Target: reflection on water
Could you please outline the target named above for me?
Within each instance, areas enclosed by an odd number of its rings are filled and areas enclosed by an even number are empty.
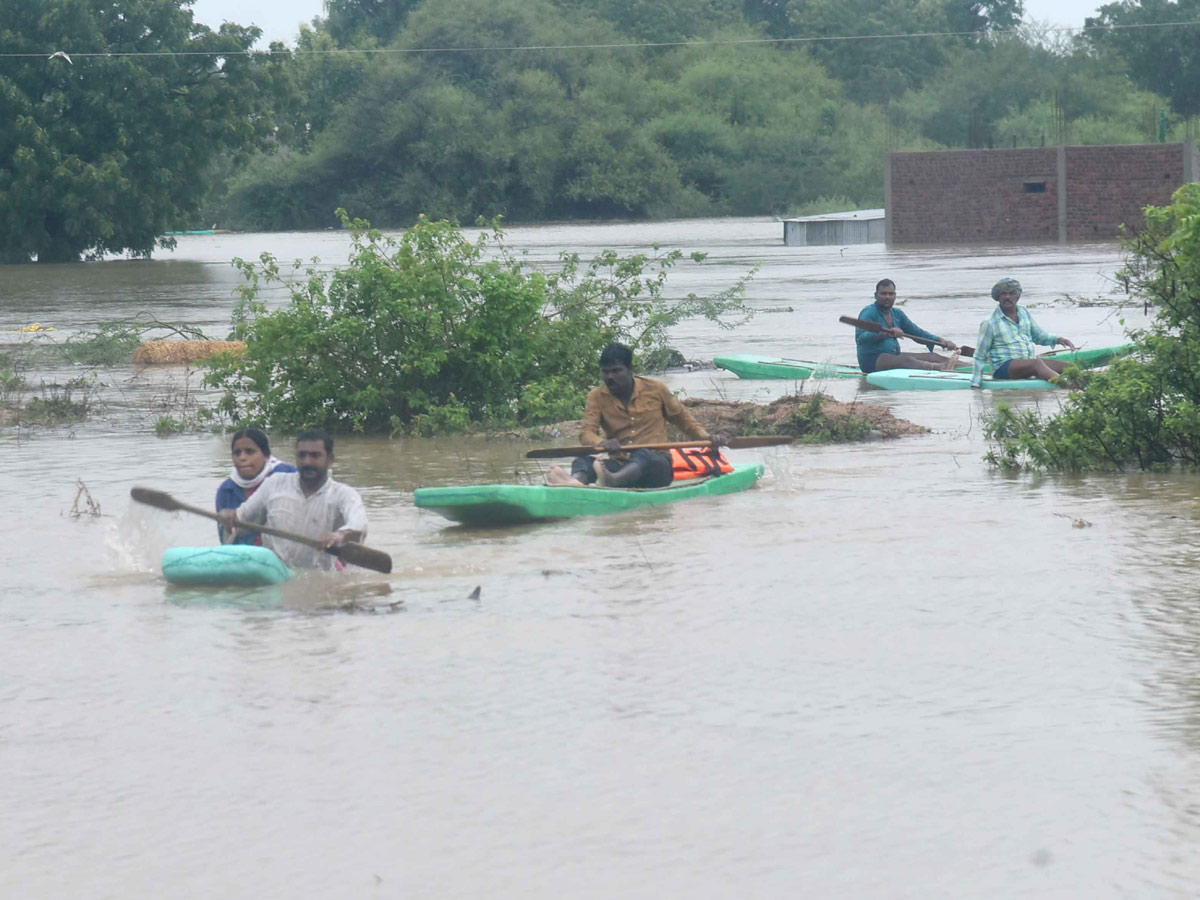
[[[358,573],[329,575],[323,572],[305,573],[292,580],[281,584],[252,587],[227,587],[221,588],[178,585],[165,585],[164,597],[168,603],[184,608],[233,608],[249,610],[291,610],[310,613],[334,612],[365,613],[395,612],[403,605],[403,599],[393,599],[393,586],[385,581],[364,581]]]
[[[215,541],[210,520],[130,506],[129,486],[143,483],[207,507],[229,465],[225,438],[201,435],[154,438],[144,414],[180,371],[108,371],[105,415],[70,430],[0,435],[0,479],[9,510],[0,527],[0,760],[9,776],[0,783],[0,886],[21,897],[214,896],[521,897],[1193,897],[1200,857],[1196,567],[1200,554],[1199,479],[1190,476],[1008,477],[985,469],[979,417],[997,401],[986,393],[902,394],[863,391],[855,380],[821,383],[834,397],[880,403],[933,431],[904,441],[733,452],[735,460],[764,459],[769,474],[754,491],[616,515],[481,532],[458,528],[411,504],[416,486],[539,478],[522,445],[503,438],[338,439],[336,476],[362,490],[371,520],[368,543],[393,554],[393,575],[308,576],[268,590],[170,590],[156,574],[162,549]],[[777,222],[734,221],[514,228],[509,241],[543,264],[563,250],[642,249],[652,243],[710,252],[704,266],[680,268],[672,292],[715,290],[761,262],[749,300],[767,313],[736,333],[690,322],[675,337],[690,359],[739,350],[843,362],[853,357],[852,332],[836,320],[865,306],[878,277],[894,277],[907,312],[922,325],[968,343],[992,305],[986,289],[1002,274],[1021,278],[1030,305],[1111,292],[1115,247],[894,251],[881,247],[783,248]],[[0,333],[33,320],[56,326],[58,338],[143,308],[223,334],[235,294],[231,256],[346,259],[345,234],[185,237],[174,256],[150,262],[0,268]],[[1111,310],[1054,304],[1034,311],[1043,327],[1098,346],[1121,337]],[[704,368],[671,378],[688,395],[762,400],[817,385],[744,381]],[[67,516],[80,478],[102,508],[98,519]],[[1053,410],[1057,396],[1002,398]]]

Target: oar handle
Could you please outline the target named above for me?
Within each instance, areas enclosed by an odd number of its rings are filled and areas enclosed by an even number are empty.
[[[527,451],[526,458],[560,458],[580,456],[604,452],[604,447],[598,446],[543,448]],[[739,449],[780,445],[790,443],[795,439],[789,436],[748,436],[731,438],[727,443],[730,448]],[[649,450],[660,450],[681,449],[693,447],[714,447],[713,441],[693,441],[650,443],[621,446],[621,452],[626,452],[644,449]]]
[[[840,316],[839,321],[843,323],[875,333],[880,333],[884,331],[884,326],[879,323],[848,316]],[[912,335],[902,332],[902,336],[916,342],[926,344],[933,343],[946,349],[950,349],[949,345],[943,340],[933,340]],[[961,356],[973,357],[975,348],[961,344],[957,349]]]
[[[317,549],[322,549],[319,541],[303,535],[255,523],[250,523],[235,517],[234,526],[240,529],[262,533],[287,539]],[[220,522],[220,516],[212,511],[175,500],[179,509],[209,518]]]
[[[338,556],[348,563],[386,574],[392,571],[392,560],[388,554],[357,542],[350,542],[323,548],[319,541],[308,536],[254,523],[248,523],[235,517],[234,525],[245,530],[263,533],[295,542]],[[186,511],[220,522],[219,515],[207,509],[182,502],[164,492],[135,486],[130,490],[133,500],[167,511]]]

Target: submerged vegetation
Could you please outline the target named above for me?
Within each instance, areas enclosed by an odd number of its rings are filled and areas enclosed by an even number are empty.
[[[1146,228],[1127,242],[1130,258],[1120,277],[1129,291],[1157,311],[1150,328],[1132,334],[1137,347],[1134,358],[1118,360],[1107,370],[1084,375],[1081,390],[1068,395],[1059,413],[1045,417],[1035,410],[1018,411],[1003,403],[984,423],[986,436],[994,445],[986,457],[991,464],[1011,470],[1027,469],[1074,472],[1200,468],[1200,184],[1188,184],[1176,192],[1171,206],[1146,209]]]
[[[86,329],[56,347],[66,362],[88,366],[114,365],[129,362],[140,345],[152,334],[157,338],[164,335],[195,340],[204,340],[205,336],[199,328],[179,322],[163,322],[152,314],[143,312],[128,318],[116,319],[101,323],[93,329]]]
[[[423,218],[396,240],[340,213],[354,237],[349,265],[330,273],[309,269],[306,280],[288,286],[292,297],[285,307],[269,311],[258,295],[265,286],[282,280],[272,257],[240,264],[247,280],[235,318],[234,337],[247,343],[244,357],[216,356],[207,383],[225,391],[220,410],[236,422],[254,422],[289,431],[316,424],[337,431],[428,434],[554,422],[576,413],[596,379],[598,353],[609,341],[622,340],[641,354],[663,357],[668,328],[698,315],[729,329],[753,315],[742,300],[749,273],[715,296],[670,297],[663,291],[669,271],[684,258],[680,251],[622,256],[610,250],[584,264],[576,254],[563,254],[557,271],[545,273],[513,255],[495,223],[473,241],[453,224]],[[693,254],[692,263],[702,264],[703,254]]]
[[[55,426],[83,421],[101,406],[97,379],[94,374],[79,374],[62,382],[39,379],[35,384],[33,375],[34,365],[40,354],[46,352],[43,335],[39,334],[24,342],[0,351],[0,425],[31,426]]]

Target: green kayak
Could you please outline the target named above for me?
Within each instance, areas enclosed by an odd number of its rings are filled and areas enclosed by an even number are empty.
[[[749,379],[782,379],[803,380],[809,378],[860,378],[864,373],[855,365],[824,363],[750,354],[735,354],[713,358],[715,367],[730,371],[739,377]],[[1042,358],[1076,362],[1086,366],[1103,366],[1117,357],[1129,354],[1134,348],[1133,343],[1113,346],[1072,350],[1068,349],[1042,354]],[[970,371],[971,364],[968,358],[966,364],[960,366],[960,370]],[[989,364],[984,371],[991,371]]]
[[[503,525],[587,515],[599,515],[700,497],[740,492],[753,486],[764,471],[762,464],[737,465],[731,473],[708,478],[679,482],[668,487],[655,489],[630,489],[591,487],[554,487],[546,485],[493,484],[473,486],[420,488],[415,491],[414,499],[416,507],[433,510],[447,519],[470,525]]]
[[[1107,365],[1115,358],[1128,355],[1135,349],[1135,345],[1131,343],[1106,347],[1084,348],[1073,350],[1066,349],[1039,354],[1039,358],[1075,362],[1083,366],[1096,367]]]
[[[873,386],[890,390],[920,391],[969,390],[972,376],[970,372],[946,372],[906,369],[893,369],[874,372],[866,376],[867,382]],[[1047,381],[1038,379],[1015,379],[999,380],[984,378],[981,383],[982,388],[990,390],[1012,389],[1017,390],[1054,390],[1057,386]]]
[[[715,367],[732,372],[739,377],[750,379],[780,379],[803,380],[814,377],[819,378],[857,378],[862,374],[857,366],[824,363],[750,354],[736,354],[713,358]]]

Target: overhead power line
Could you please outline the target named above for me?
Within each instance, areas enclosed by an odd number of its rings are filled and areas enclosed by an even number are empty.
[[[393,47],[364,49],[348,48],[301,50],[285,50],[277,55],[402,55],[425,54],[644,49],[678,47],[704,47],[777,44],[804,44],[880,40],[1020,35],[1024,29],[1016,28],[1007,30],[891,33],[857,35],[815,36],[647,42],[619,42],[611,43],[399,48]],[[274,56],[272,49],[239,51],[129,51],[95,52],[71,51],[72,58],[177,57]],[[1118,25],[1072,26],[1054,26],[1044,30],[1054,33],[1073,33],[1200,26],[1200,20],[1160,23],[1146,23]],[[0,59],[32,59],[51,58],[54,54],[49,50],[42,53],[0,53]]]

